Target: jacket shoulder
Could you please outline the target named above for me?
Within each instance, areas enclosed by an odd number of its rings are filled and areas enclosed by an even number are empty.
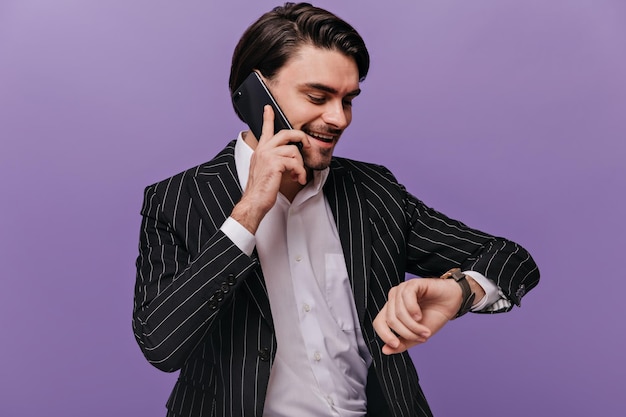
[[[356,180],[369,181],[398,183],[395,177],[388,168],[383,165],[355,160],[341,157],[334,157],[331,164],[331,169],[336,173],[349,175]]]
[[[395,198],[401,198],[405,191],[405,189],[397,180],[391,171],[386,167],[382,165],[338,157],[333,159],[331,166],[331,172],[335,178],[340,178],[345,177],[350,181],[354,182],[375,195],[391,195]]]
[[[226,169],[234,170],[234,149],[236,141],[233,140],[223,149],[209,161],[187,169],[172,176],[159,181],[146,187],[145,192],[166,192],[166,190],[178,188],[192,179],[202,175],[207,175],[218,174],[221,170]]]

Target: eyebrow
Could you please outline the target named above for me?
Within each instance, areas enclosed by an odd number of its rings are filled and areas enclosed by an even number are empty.
[[[307,87],[314,89],[320,90],[334,95],[338,94],[338,90],[324,84],[318,83],[307,83],[306,86]],[[358,96],[361,92],[361,88],[357,88],[357,89],[350,92],[345,95],[347,97],[354,97]]]

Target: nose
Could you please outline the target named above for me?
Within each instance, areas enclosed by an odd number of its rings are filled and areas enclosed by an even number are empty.
[[[349,125],[351,117],[350,116],[350,108],[344,106],[341,100],[334,100],[327,103],[327,107],[324,112],[323,117],[323,121],[327,124],[339,129],[343,130]]]

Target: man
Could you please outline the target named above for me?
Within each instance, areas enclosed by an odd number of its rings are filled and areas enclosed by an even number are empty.
[[[333,157],[333,149],[352,118],[352,103],[369,68],[369,56],[362,39],[350,25],[330,13],[307,4],[287,4],[264,15],[245,32],[234,52],[229,85],[232,93],[253,70],[259,72],[294,128],[273,134],[273,109],[265,108],[261,138],[246,130],[211,161],[146,188],[143,209],[133,323],[135,335],[146,358],[159,369],[181,373],[167,404],[169,416],[431,416],[407,348],[427,340],[447,322],[471,309],[484,312],[506,311],[539,281],[538,269],[528,253],[517,244],[476,231],[429,208],[406,191],[384,167]],[[406,272],[424,277],[438,277],[403,280]]]

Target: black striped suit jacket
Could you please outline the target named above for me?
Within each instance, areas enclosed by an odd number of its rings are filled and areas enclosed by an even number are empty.
[[[180,370],[180,376],[167,403],[169,416],[262,416],[265,395],[272,363],[277,347],[266,287],[256,253],[248,258],[219,229],[242,194],[235,169],[233,141],[211,161],[146,188],[137,265],[133,327],[136,339],[149,362],[163,371]],[[418,383],[418,377],[408,353],[386,356],[381,353],[382,344],[373,330],[372,321],[385,303],[389,289],[403,281],[406,272],[421,276],[438,276],[453,267],[478,271],[494,280],[514,303],[519,304],[520,298],[538,282],[539,273],[530,255],[515,243],[474,230],[427,207],[407,192],[384,167],[334,157],[324,191],[336,220],[364,338],[373,360],[368,379],[368,415],[416,417],[431,415]]]

